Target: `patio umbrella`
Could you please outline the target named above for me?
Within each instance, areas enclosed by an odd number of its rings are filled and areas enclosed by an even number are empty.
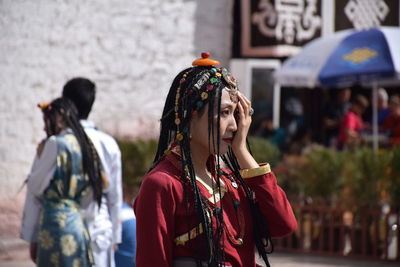
[[[381,27],[367,30],[347,30],[313,40],[304,47],[301,52],[285,61],[280,69],[275,72],[275,78],[278,83],[283,86],[302,87],[346,87],[358,84],[373,89],[373,146],[375,150],[378,148],[377,101],[377,89],[379,86],[396,85],[400,85],[400,27]]]

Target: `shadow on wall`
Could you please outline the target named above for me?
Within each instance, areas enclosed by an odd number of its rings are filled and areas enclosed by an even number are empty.
[[[25,190],[22,191],[13,195],[0,197],[0,222],[1,220],[0,227],[0,239],[7,237],[19,237],[19,231],[21,222],[22,214],[22,208],[24,203],[25,195]]]
[[[206,51],[211,53],[212,57],[216,60],[220,61],[222,67],[229,67],[229,61],[231,57],[231,44],[233,13],[233,0],[204,0],[200,1],[197,1],[197,5],[195,15],[194,48],[194,54],[199,57],[201,53]]]

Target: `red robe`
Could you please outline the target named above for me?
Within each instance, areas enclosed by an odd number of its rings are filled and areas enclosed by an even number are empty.
[[[177,245],[174,239],[199,225],[199,221],[194,207],[193,194],[189,185],[181,181],[181,169],[177,166],[178,159],[176,155],[170,154],[164,159],[150,172],[145,176],[138,195],[135,201],[134,206],[137,222],[137,250],[136,267],[172,266],[172,259],[178,257],[193,257],[205,259],[207,245],[205,239],[204,234],[200,234],[183,245]],[[226,264],[236,267],[243,266],[250,267],[255,266],[255,244],[253,236],[253,223],[250,208],[243,187],[236,189],[232,186],[232,181],[224,174],[221,178],[228,190],[223,196],[222,200],[224,221],[232,236],[238,236],[241,228],[244,233],[242,245],[234,245],[229,239],[225,230],[221,241],[224,245]],[[297,223],[291,207],[284,192],[277,184],[274,173],[270,172],[264,175],[245,179],[245,182],[252,191],[254,191],[261,210],[266,219],[272,237],[281,237],[291,233],[297,228]],[[240,200],[241,216],[238,216],[232,200]],[[211,196],[205,187],[198,182],[201,193],[207,198]],[[185,200],[184,185],[188,187],[187,200]],[[244,220],[239,221],[242,215]],[[231,172],[224,169],[227,174]]]

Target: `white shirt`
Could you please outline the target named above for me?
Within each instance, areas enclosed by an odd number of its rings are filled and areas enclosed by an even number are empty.
[[[37,242],[39,214],[40,216],[41,205],[39,198],[46,188],[53,177],[56,166],[57,147],[56,138],[55,136],[51,136],[45,143],[41,156],[36,155],[29,175],[27,179],[27,193],[24,208],[20,237],[29,242]]]
[[[99,210],[97,204],[94,200],[85,211],[89,231],[92,240],[96,240],[96,235],[112,230],[112,244],[116,244],[121,243],[121,235],[122,231],[121,218],[122,196],[122,182],[121,159],[121,155],[120,150],[115,140],[110,136],[103,132],[96,129],[93,123],[85,120],[81,120],[81,124],[84,128],[86,133],[95,147],[102,163],[105,172],[109,180],[109,187],[104,189],[103,188],[104,193],[100,209]]]

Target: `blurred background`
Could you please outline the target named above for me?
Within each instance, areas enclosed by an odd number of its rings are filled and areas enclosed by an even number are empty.
[[[305,45],[311,41],[331,36],[343,30],[363,30],[381,26],[400,27],[400,0],[253,0],[86,0],[0,0],[0,136],[0,259],[23,259],[27,256],[23,242],[18,240],[20,222],[25,192],[23,185],[34,157],[37,144],[45,137],[41,114],[35,104],[60,96],[63,84],[70,78],[82,76],[93,80],[97,86],[97,98],[90,118],[99,128],[115,137],[119,142],[123,158],[125,199],[129,201],[134,199],[142,178],[154,157],[160,117],[165,98],[173,78],[180,70],[189,66],[204,51],[208,51],[237,77],[240,90],[251,98],[255,110],[250,140],[254,154],[259,162],[270,162],[278,176],[278,181],[288,194],[299,222],[299,228],[296,233],[285,239],[276,241],[276,251],[370,259],[383,263],[400,261],[399,203],[400,199],[400,150],[394,135],[400,126],[399,118],[394,115],[392,122],[384,126],[384,121],[390,113],[397,114],[400,104],[398,97],[400,85],[395,83],[382,87],[377,91],[378,109],[383,117],[379,129],[379,149],[372,149],[372,90],[359,83],[336,87],[314,86],[287,86],[276,80],[275,73],[280,70],[286,60],[300,53]],[[363,96],[368,102],[360,115],[364,126],[343,146],[338,145],[343,119],[359,96]],[[400,54],[400,42],[395,53]]]

